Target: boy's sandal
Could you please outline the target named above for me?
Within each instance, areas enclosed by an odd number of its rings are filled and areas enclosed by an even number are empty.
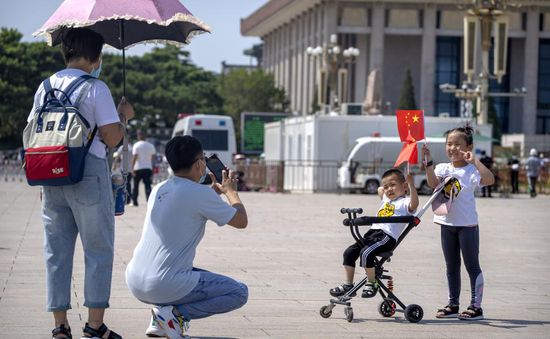
[[[458,317],[461,320],[479,320],[483,319],[483,313],[482,309],[474,306],[469,306],[466,310],[459,314]]]
[[[370,283],[365,284],[365,286],[362,292],[362,298],[370,298],[375,296],[378,291],[379,287],[377,283],[376,282],[372,283],[368,282]]]
[[[52,339],[66,339],[64,338],[72,339],[72,336],[70,327],[65,327],[64,323],[63,325],[62,323],[61,325],[53,330],[52,331]]]
[[[458,316],[459,306],[450,304],[441,309],[438,309],[436,314],[436,318],[443,318],[454,317]]]
[[[86,323],[85,327],[83,329],[84,336],[80,339],[122,339],[122,336],[111,330],[104,324],[101,325],[97,330],[92,328]],[[107,331],[109,331],[109,333],[108,337],[104,338],[104,336]]]
[[[355,286],[352,284],[343,284],[341,285],[336,287],[329,290],[330,295],[334,297],[336,297],[341,296],[345,294]],[[356,293],[354,293],[351,295],[352,297],[356,295]]]

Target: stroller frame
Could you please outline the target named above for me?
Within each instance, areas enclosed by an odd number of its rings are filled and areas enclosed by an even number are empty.
[[[397,312],[403,312],[407,320],[412,323],[417,323],[422,320],[424,313],[422,307],[416,304],[405,305],[393,292],[393,276],[386,274],[389,270],[385,270],[383,266],[385,262],[390,262],[394,250],[385,252],[378,253],[374,259],[375,265],[375,280],[379,287],[377,291],[371,294],[367,293],[367,298],[374,297],[377,292],[382,297],[382,301],[378,307],[379,313],[384,317],[391,317]],[[344,226],[349,227],[353,238],[364,248],[365,243],[359,230],[359,226],[370,226],[376,223],[408,223],[407,227],[400,236],[394,249],[395,250],[410,231],[420,223],[420,218],[431,205],[435,198],[444,190],[444,185],[438,185],[430,198],[415,214],[408,216],[384,217],[377,217],[369,216],[357,217],[364,212],[362,208],[341,208],[340,213],[348,215],[343,221]],[[337,305],[341,305],[345,306],[344,313],[348,322],[352,322],[354,317],[353,310],[350,300],[365,286],[369,278],[365,276],[362,280],[355,285],[343,295],[329,300],[330,304],[321,307],[320,312],[321,317],[328,318],[332,315],[333,308]],[[382,281],[387,279],[387,284]]]

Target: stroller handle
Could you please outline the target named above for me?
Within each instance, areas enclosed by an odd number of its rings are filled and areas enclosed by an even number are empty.
[[[346,226],[363,226],[370,225],[378,223],[404,223],[417,225],[421,222],[419,218],[414,216],[405,216],[385,217],[381,217],[365,216],[361,217],[352,219],[344,219],[343,223],[345,227]]]
[[[341,208],[340,212],[342,213],[340,214],[345,214],[352,213],[361,214],[363,213],[363,209],[361,208]]]

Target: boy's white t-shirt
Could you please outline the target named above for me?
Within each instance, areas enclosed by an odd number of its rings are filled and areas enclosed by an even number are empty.
[[[79,106],[79,111],[90,125],[90,133],[96,125],[99,127],[110,124],[120,122],[117,111],[110,90],[103,81],[97,79],[92,81],[91,87],[88,93]],[[88,74],[82,70],[72,68],[68,68],[55,73],[50,78],[51,87],[65,90],[72,81],[81,76]],[[106,145],[101,142],[101,137],[99,131],[97,131],[91,146],[89,152],[101,158],[106,158]],[[42,82],[35,94],[32,109],[28,117],[27,122],[31,121],[34,115],[35,109],[43,104],[45,92]],[[73,103],[79,95],[83,85],[81,85],[71,95],[70,99]],[[61,98],[63,95],[56,91],[56,97]]]
[[[156,150],[153,144],[144,140],[140,140],[135,143],[132,150],[132,155],[137,156],[136,162],[134,165],[133,170],[149,169],[153,169],[152,160],[152,156],[156,154]]]
[[[211,187],[199,184],[190,180],[175,176],[154,187],[149,200],[141,238],[134,251],[133,256],[126,269],[126,282],[133,295],[143,301],[155,304],[169,303],[179,300],[189,293],[197,284],[199,277],[199,273],[192,270],[197,247],[204,235],[206,221],[211,220],[220,226],[227,224],[236,213],[236,209],[225,202],[221,198]]]
[[[469,164],[465,166],[456,168],[450,163],[443,163],[436,165],[434,171],[436,176],[441,179],[450,176],[455,177],[459,181],[458,193],[453,199],[450,211],[447,215],[434,215],[434,222],[438,224],[453,226],[473,226],[478,224],[478,217],[476,209],[475,198],[474,193],[476,188],[480,186],[481,177],[479,172],[473,164]]]
[[[385,194],[382,199],[382,204],[377,213],[377,217],[405,216],[412,215],[409,211],[410,198],[404,196],[393,200],[390,200]],[[409,223],[379,223],[377,224],[373,224],[369,229],[380,229],[393,238],[397,241]]]

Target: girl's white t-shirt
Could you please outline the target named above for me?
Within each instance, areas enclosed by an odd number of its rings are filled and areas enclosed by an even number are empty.
[[[459,181],[458,194],[454,197],[450,211],[447,215],[434,215],[434,222],[438,224],[453,226],[473,226],[478,224],[478,218],[475,201],[475,197],[474,193],[476,188],[480,186],[481,177],[479,172],[475,166],[471,164],[461,167],[456,168],[450,163],[441,163],[436,166],[434,170],[436,176],[440,179],[450,176],[455,177]]]

